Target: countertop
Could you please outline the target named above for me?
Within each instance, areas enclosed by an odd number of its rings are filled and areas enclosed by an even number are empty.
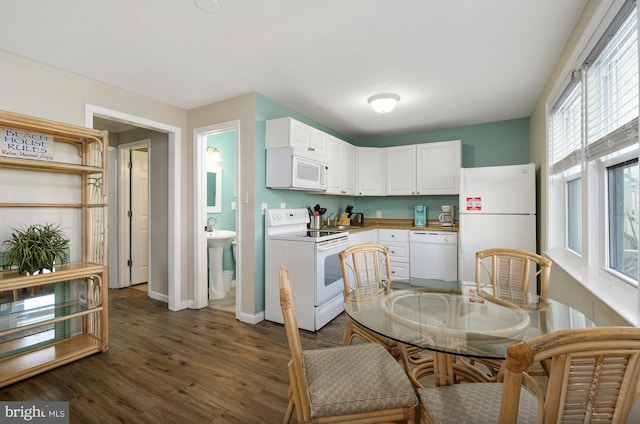
[[[427,220],[427,227],[419,227],[414,225],[414,219],[398,219],[376,218],[364,218],[364,226],[360,229],[356,229],[350,228],[349,231],[354,232],[362,231],[372,229],[393,229],[406,230],[455,232],[459,231],[458,221],[455,221],[455,225],[451,227],[443,227],[438,220]]]

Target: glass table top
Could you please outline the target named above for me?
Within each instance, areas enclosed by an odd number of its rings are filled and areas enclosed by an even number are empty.
[[[369,330],[400,342],[429,350],[482,358],[504,359],[508,345],[543,334],[563,329],[591,327],[596,325],[580,312],[557,301],[522,292],[499,293],[500,297],[495,296],[490,292],[477,293],[475,283],[455,282],[440,285],[434,284],[415,285],[409,280],[393,282],[393,287],[403,287],[392,290],[389,294],[352,292],[345,302],[345,310],[351,319]]]

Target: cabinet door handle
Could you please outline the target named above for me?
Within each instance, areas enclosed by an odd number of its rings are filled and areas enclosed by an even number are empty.
[[[308,147],[308,150],[311,151],[315,151],[315,148],[311,147]]]

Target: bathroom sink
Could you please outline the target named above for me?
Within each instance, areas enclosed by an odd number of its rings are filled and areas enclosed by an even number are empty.
[[[229,230],[214,230],[207,233],[207,243],[208,247],[222,247],[229,241],[236,236],[236,232]]]

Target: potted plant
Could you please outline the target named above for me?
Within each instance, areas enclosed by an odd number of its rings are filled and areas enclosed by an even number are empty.
[[[69,249],[69,240],[61,229],[59,225],[47,224],[35,224],[19,229],[14,229],[10,239],[4,241],[3,246],[9,249],[4,254],[4,258],[5,266],[17,266],[19,273],[27,272],[32,275],[36,273],[41,273],[45,270],[53,271],[57,258],[60,264],[64,264],[68,262],[69,258],[68,247]]]

